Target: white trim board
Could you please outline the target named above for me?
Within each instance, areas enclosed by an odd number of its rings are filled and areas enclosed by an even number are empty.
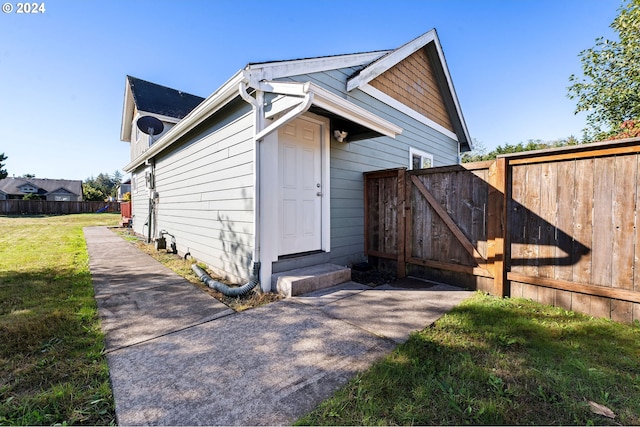
[[[244,72],[250,86],[255,87],[264,80],[270,80],[297,75],[313,73],[336,69],[366,65],[393,51],[389,50],[373,52],[304,59],[279,61],[253,64],[249,64],[245,67]]]
[[[303,95],[312,94],[312,104],[331,112],[347,120],[357,123],[383,135],[395,138],[399,134],[402,132],[402,128],[378,116],[372,112],[353,103],[313,83],[309,82],[302,83],[298,82],[275,82],[268,81],[260,83],[257,89],[286,95],[290,94],[299,95]]]
[[[434,40],[438,39],[434,28],[421,36],[392,51],[383,57],[380,58],[365,68],[359,73],[347,81],[347,91],[363,86],[415,52]],[[445,65],[445,74],[449,73],[448,72]],[[439,48],[437,53],[442,54]],[[443,57],[440,56],[441,62]]]
[[[458,135],[448,129],[402,103],[396,100],[390,96],[368,84],[366,84],[359,88],[365,93],[373,97],[399,111],[402,113],[407,115],[452,139],[459,143]]]
[[[159,153],[188,132],[194,128],[205,119],[223,107],[233,98],[238,95],[239,84],[243,82],[244,78],[243,73],[239,71],[180,121],[158,140],[146,151],[126,165],[123,169],[126,173],[129,173],[146,161]]]

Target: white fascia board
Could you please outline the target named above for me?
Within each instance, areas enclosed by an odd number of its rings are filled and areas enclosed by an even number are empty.
[[[310,82],[310,91],[314,93],[313,104],[319,107],[336,114],[348,120],[352,121],[384,135],[394,138],[402,132],[402,128],[351,102],[335,94]]]
[[[439,60],[443,70],[447,85],[455,106],[456,112],[466,139],[471,149],[473,149],[471,140],[452,80],[436,30],[433,29],[428,32],[397,49],[364,69],[357,75],[347,80],[347,92],[359,88],[382,101],[381,97],[371,94],[376,90],[367,84],[372,80],[407,57],[428,44],[428,43],[433,42],[437,52]],[[413,112],[428,120],[430,120],[416,112]],[[397,105],[388,104],[397,109]],[[441,128],[449,132],[446,128]],[[454,139],[458,140],[457,135]],[[435,122],[431,122],[438,126]]]
[[[309,87],[310,83],[289,82],[269,81],[262,81],[257,85],[256,89],[261,90],[265,92],[275,93],[285,95],[301,96],[305,96],[309,91]]]
[[[257,64],[250,64],[245,67],[246,76],[251,87],[257,87],[261,81],[319,72],[342,68],[360,66],[369,64],[392,51],[382,51],[315,58],[273,62]]]
[[[428,32],[409,42],[388,54],[384,57],[364,69],[358,74],[347,81],[347,91],[350,91],[367,83],[375,78],[407,57],[423,47],[430,42],[437,39],[437,35],[434,28]]]
[[[158,140],[146,151],[128,164],[123,169],[126,173],[130,173],[137,167],[153,157],[166,148],[195,127],[205,119],[217,111],[238,94],[238,90],[239,84],[245,80],[242,70],[238,72],[180,121]]]
[[[367,84],[360,87],[360,90],[408,116],[413,118],[418,121],[456,141],[459,142],[458,136],[455,133],[418,112],[381,91]]]
[[[348,120],[352,121],[384,135],[389,136],[394,138],[402,132],[402,128],[351,102],[311,82],[276,82],[266,81],[259,84],[258,89],[291,96],[296,96],[312,94],[311,103],[316,106],[322,108]],[[303,101],[297,97],[298,103]]]
[[[472,140],[469,134],[468,130],[459,102],[447,64],[444,55],[441,45],[437,36],[436,35],[434,42],[443,70],[451,96],[453,100],[458,118],[468,144],[471,150],[473,150]]]
[[[124,142],[131,142],[132,123],[135,107],[132,93],[130,87],[128,79],[126,79],[126,83],[123,108],[120,139]]]

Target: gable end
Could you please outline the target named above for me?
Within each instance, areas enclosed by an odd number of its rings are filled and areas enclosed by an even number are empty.
[[[449,112],[444,99],[434,66],[425,49],[424,48],[416,51],[374,79],[369,82],[371,86],[437,123],[451,132],[455,131]]]

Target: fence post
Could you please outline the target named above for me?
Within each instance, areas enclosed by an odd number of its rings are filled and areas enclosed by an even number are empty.
[[[406,179],[407,170],[403,168],[398,169],[397,182],[397,231],[398,235],[397,244],[397,277],[402,278],[406,277],[405,241],[406,237],[405,219],[406,213],[405,207]]]
[[[506,160],[503,158],[498,158],[489,168],[488,220],[487,229],[488,251],[487,257],[494,277],[493,295],[501,297],[506,295],[505,289],[506,279],[505,258],[506,216]]]

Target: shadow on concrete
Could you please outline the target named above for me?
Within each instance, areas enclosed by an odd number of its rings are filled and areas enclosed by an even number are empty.
[[[452,292],[456,288],[435,286],[426,290],[385,287],[372,288],[351,282],[313,294],[296,297],[239,313],[227,313],[228,308],[186,281],[181,281],[167,272],[161,264],[139,251],[135,256],[126,248],[131,246],[105,228],[86,228],[85,232],[100,312],[110,348],[108,358],[118,423],[125,425],[272,425],[289,424],[316,407],[356,374],[387,354],[412,331],[424,328],[455,303],[447,295],[469,296],[471,292]],[[129,255],[118,256],[118,247]]]

